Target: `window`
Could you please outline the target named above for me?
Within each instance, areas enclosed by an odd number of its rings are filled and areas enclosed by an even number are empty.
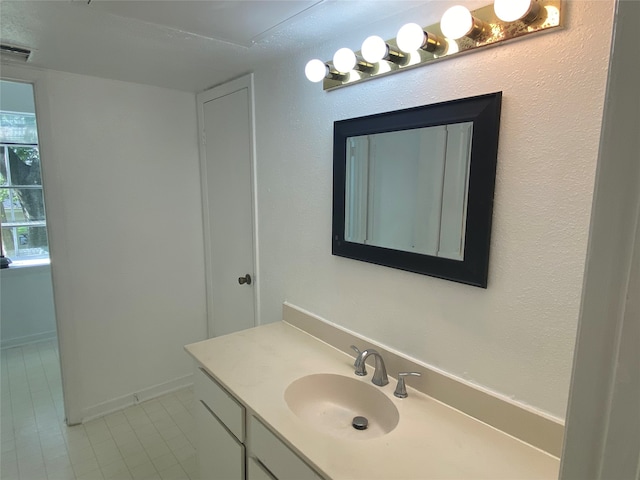
[[[49,258],[44,201],[40,168],[37,128],[32,85],[23,83],[0,81],[0,217],[3,254],[12,260],[12,265],[26,265],[47,263]]]

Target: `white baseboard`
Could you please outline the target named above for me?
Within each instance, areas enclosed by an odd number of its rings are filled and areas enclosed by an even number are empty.
[[[193,385],[193,374],[189,374],[182,377],[135,392],[86,408],[83,411],[81,423],[85,423],[92,420],[143,402]]]
[[[35,343],[57,338],[56,337],[57,333],[54,329],[53,331],[44,332],[25,336],[6,339],[0,339],[0,347],[1,349],[21,346],[33,343]]]

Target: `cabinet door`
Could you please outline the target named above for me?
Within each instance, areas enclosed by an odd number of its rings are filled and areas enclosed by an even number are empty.
[[[248,436],[251,455],[258,459],[269,471],[275,477],[280,480],[322,480],[320,476],[291,450],[275,435],[255,417],[250,416],[250,432]]]
[[[268,471],[253,458],[247,458],[247,480],[276,480]]]
[[[196,402],[197,441],[197,451],[199,478],[203,480],[244,480],[245,460],[244,446],[238,442],[234,436],[230,433],[226,429],[213,414],[200,400]]]
[[[236,399],[221,386],[203,369],[199,367],[195,369],[195,398],[203,402],[206,406],[227,429],[237,438],[240,443],[244,442],[244,427],[245,409]]]

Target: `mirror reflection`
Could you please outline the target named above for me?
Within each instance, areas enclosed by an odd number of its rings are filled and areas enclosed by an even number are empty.
[[[460,123],[348,137],[346,144],[345,212],[344,237],[346,241],[445,258],[458,261],[464,260],[465,235],[473,122]]]

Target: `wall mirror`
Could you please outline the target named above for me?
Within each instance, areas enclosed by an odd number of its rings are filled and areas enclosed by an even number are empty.
[[[486,288],[487,279],[501,103],[502,92],[334,122],[333,233],[332,254]]]

